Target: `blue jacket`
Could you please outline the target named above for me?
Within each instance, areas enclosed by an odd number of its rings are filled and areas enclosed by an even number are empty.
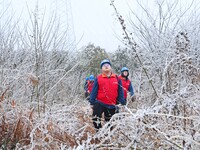
[[[131,83],[130,84],[128,90],[129,91],[131,96],[135,95],[134,94],[134,89]]]
[[[84,85],[84,89],[87,93],[88,89],[87,87],[88,85],[88,81],[86,81]]]
[[[94,105],[94,103],[99,103],[104,106],[110,109],[117,107],[114,105],[108,105],[101,102],[96,99],[98,92],[98,79],[96,78],[94,82],[94,85],[90,96],[90,100],[89,101],[91,105]],[[117,102],[120,104],[125,105],[126,103],[124,99],[124,95],[122,87],[122,83],[120,79],[118,79],[118,93]]]

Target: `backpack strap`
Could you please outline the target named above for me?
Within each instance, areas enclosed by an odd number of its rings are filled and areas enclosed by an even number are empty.
[[[116,78],[118,82],[118,88],[119,86],[119,81],[121,80],[118,76],[117,74],[116,77]],[[120,104],[119,100],[117,98],[116,103],[116,104]]]
[[[119,78],[117,74],[116,77],[119,83]]]

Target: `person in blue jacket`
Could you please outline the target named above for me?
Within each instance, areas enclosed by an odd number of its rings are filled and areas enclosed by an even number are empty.
[[[85,98],[89,97],[88,96],[88,87],[87,89],[89,82],[89,77],[86,77],[85,80],[84,88],[85,92]]]
[[[129,69],[127,67],[123,67],[121,70],[121,75],[118,77],[120,78],[122,82],[122,86],[123,88],[125,101],[127,102],[127,97],[128,91],[131,97],[131,100],[134,101],[135,101],[134,90],[131,82],[129,78],[128,79],[129,73]]]
[[[93,115],[93,124],[97,131],[102,127],[101,122],[103,112],[104,114],[105,121],[109,121],[111,118],[116,112],[116,104],[119,103],[123,105],[125,105],[124,95],[122,87],[122,83],[118,76],[113,73],[112,72],[111,64],[109,60],[106,59],[101,62],[100,67],[102,71],[102,74],[98,75],[94,82],[94,83],[91,95],[90,96],[90,100],[89,100],[91,107],[92,105],[93,112],[92,117]]]
[[[85,96],[87,99],[88,100],[89,100],[90,94],[92,90],[94,83],[94,78],[95,80],[94,75],[90,75],[88,82],[87,80],[87,85],[86,83],[84,87],[85,91]]]

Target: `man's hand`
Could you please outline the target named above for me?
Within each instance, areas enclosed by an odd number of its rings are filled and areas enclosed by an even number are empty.
[[[132,103],[133,102],[136,100],[136,96],[132,96],[131,99]]]

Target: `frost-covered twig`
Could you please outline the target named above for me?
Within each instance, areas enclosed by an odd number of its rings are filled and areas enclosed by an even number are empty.
[[[147,70],[144,66],[141,59],[138,54],[134,46],[137,44],[134,44],[128,34],[125,23],[124,24],[124,20],[117,10],[117,9],[114,4],[114,0],[111,0],[111,7],[112,5],[114,9],[118,19],[122,27],[122,29],[125,35],[125,39],[129,40],[128,41],[128,43],[132,50],[134,51],[137,58],[140,64],[141,65],[144,72],[146,76],[147,77],[150,84],[153,90],[157,97],[157,98],[159,97],[155,88],[152,81],[149,76]]]

